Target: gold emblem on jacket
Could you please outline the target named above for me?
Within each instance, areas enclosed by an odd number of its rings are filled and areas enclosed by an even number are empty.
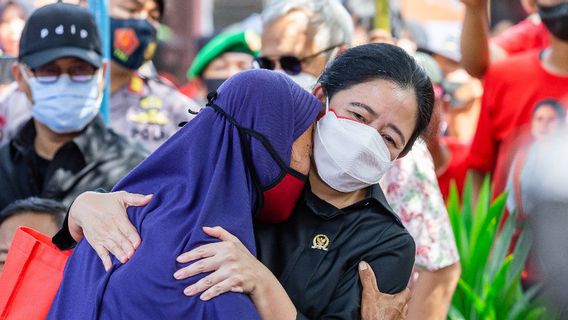
[[[321,234],[317,234],[313,239],[312,244],[313,244],[311,248],[313,249],[317,249],[321,250],[328,251],[329,242],[329,238],[325,235]]]
[[[163,103],[161,98],[157,96],[148,96],[143,98],[139,101],[139,105],[140,109],[133,110],[133,112],[129,112],[127,116],[128,120],[136,123],[149,124],[166,125],[169,121],[167,115],[162,111]]]

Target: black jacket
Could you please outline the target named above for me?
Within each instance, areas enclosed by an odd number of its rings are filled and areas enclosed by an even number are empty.
[[[145,158],[147,151],[108,129],[104,126],[101,120],[97,118],[78,136],[58,150],[53,159],[49,161],[46,168],[40,169],[34,149],[34,141],[36,134],[33,119],[26,123],[20,130],[15,138],[0,148],[0,211],[15,200],[21,199],[33,196],[58,200],[69,206],[80,193],[101,188],[109,190],[126,174]]]
[[[313,194],[307,186],[290,219],[280,224],[268,224],[255,222],[255,233],[258,258],[273,272],[285,289],[298,311],[298,319],[359,319],[362,287],[358,275],[358,263],[363,260],[369,263],[376,274],[379,288],[383,293],[397,293],[406,288],[413,267],[415,255],[415,244],[412,238],[388,204],[378,184],[370,188],[366,198],[346,208],[338,209]]]
[[[376,275],[379,289],[384,293],[396,293],[406,289],[414,263],[415,247],[414,241],[388,204],[379,186],[370,187],[368,195],[365,199],[346,208],[338,209],[314,195],[307,186],[292,215],[286,222],[279,224],[267,224],[256,221],[254,226],[258,259],[271,270],[283,286],[296,307],[298,314],[297,318],[302,320],[317,319],[360,319],[360,308],[362,288],[358,274],[358,263],[363,260],[370,264]],[[71,249],[75,243],[68,231],[67,222],[52,241],[62,249]]]

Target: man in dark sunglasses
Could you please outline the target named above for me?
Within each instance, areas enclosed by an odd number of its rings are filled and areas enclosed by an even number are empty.
[[[310,90],[327,63],[351,45],[353,30],[352,20],[346,9],[337,0],[293,0],[291,1],[275,1],[265,8],[262,14],[263,22],[262,45],[261,54],[253,63],[253,67],[274,70],[285,73],[304,88]]]
[[[289,55],[283,55],[278,58],[273,58],[266,56],[261,56],[254,59],[253,66],[257,68],[265,69],[274,70],[279,67],[281,69],[287,74],[293,76],[300,74],[302,71],[302,64],[307,62],[323,54],[333,50],[338,49],[341,45],[335,45],[317,52],[306,57],[300,58],[295,56]]]

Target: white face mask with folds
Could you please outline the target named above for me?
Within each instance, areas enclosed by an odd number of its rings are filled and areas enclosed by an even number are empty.
[[[365,188],[378,183],[383,176],[393,163],[387,146],[382,137],[374,128],[350,119],[338,118],[335,111],[329,109],[329,98],[326,98],[326,113],[316,124],[314,135],[314,159],[318,174],[322,180],[332,188],[341,192],[351,192]]]

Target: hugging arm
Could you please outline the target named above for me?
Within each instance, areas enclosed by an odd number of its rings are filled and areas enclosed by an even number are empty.
[[[177,261],[183,263],[190,262],[194,263],[175,272],[174,277],[182,279],[204,272],[213,272],[185,290],[186,295],[200,295],[201,299],[208,300],[227,291],[244,292],[250,295],[263,319],[310,319],[311,317],[297,310],[275,276],[245,248],[236,237],[220,227],[202,228],[204,232],[213,237],[218,238],[221,242],[201,246],[179,256]],[[412,267],[414,256],[414,243],[409,234],[406,233],[389,238],[385,245],[377,246],[377,250],[371,254],[378,257],[371,264],[380,267],[383,282],[382,289],[391,292],[399,292],[394,295],[384,294],[379,291],[374,273],[366,262],[361,262],[359,274],[356,266],[347,271],[336,288],[334,296],[323,314],[315,315],[318,319],[356,319],[360,317],[364,320],[376,320],[404,319],[410,294],[406,286]],[[359,284],[358,274],[362,278]]]
[[[270,271],[249,252],[240,240],[220,227],[212,228],[206,227],[202,230],[210,236],[217,238],[222,241],[199,247],[178,257],[178,262],[182,263],[202,259],[175,274],[174,278],[183,279],[192,274],[217,270],[184,291],[187,296],[199,293],[202,300],[208,300],[227,291],[248,293],[263,319],[295,319],[296,310],[284,289]],[[124,264],[133,256],[141,241],[139,234],[128,218],[126,210],[129,206],[143,206],[151,202],[151,196],[132,194],[125,192],[115,192],[107,193],[87,192],[80,195],[71,206],[62,230],[53,238],[53,242],[61,249],[71,248],[84,237],[97,253],[107,271],[111,268],[110,253]]]
[[[128,218],[126,209],[131,206],[143,206],[149,203],[152,197],[120,191],[110,193],[86,192],[78,196],[71,206],[61,230],[53,237],[52,242],[63,250],[70,249],[84,237],[97,253],[107,271],[111,268],[110,254],[114,255],[118,260],[124,263],[130,259],[140,244],[141,240],[137,231]]]
[[[198,261],[185,268],[179,270],[175,277],[181,279],[197,273],[215,271],[184,292],[189,295],[200,294],[204,301],[228,291],[244,292],[250,295],[263,318],[272,318],[277,315],[283,319],[309,319],[297,311],[284,289],[273,274],[244,247],[237,238],[221,228],[204,228],[203,232],[222,241],[197,248],[178,257],[178,262]],[[385,246],[379,245],[373,255],[379,258],[369,259],[371,267],[375,270],[381,270],[378,281],[381,292],[401,292],[393,296],[379,292],[374,277],[370,277],[368,271],[361,270],[362,288],[359,282],[356,266],[347,274],[337,288],[334,299],[326,312],[329,316],[345,314],[346,318],[359,317],[359,311],[364,320],[375,319],[401,319],[391,315],[398,313],[392,310],[403,310],[401,306],[408,298],[408,292],[404,290],[412,268],[414,256],[414,243],[407,233],[389,240]],[[97,253],[106,267],[111,253],[124,262],[131,258],[141,241],[137,232],[128,219],[126,209],[130,206],[142,206],[151,201],[151,197],[123,192],[102,193],[88,192],[78,197],[70,208],[66,224],[54,239],[54,243],[60,247],[67,247],[84,236],[91,246],[98,246]]]
[[[364,320],[398,320],[406,318],[408,311],[408,304],[411,298],[411,293],[409,289],[405,289],[399,293],[393,295],[381,293],[378,289],[377,281],[374,272],[366,262],[360,262],[359,267],[359,275],[362,285],[361,310],[361,318]]]
[[[248,294],[253,301],[262,319],[293,319],[297,316],[295,307],[280,283],[268,268],[261,263],[242,243],[239,239],[221,227],[204,227],[203,232],[212,237],[217,238],[220,242],[211,243],[196,248],[179,256],[176,260],[181,263],[195,262],[175,272],[174,277],[179,280],[204,272],[211,272],[210,274],[185,289],[184,293],[189,296],[200,294],[201,300],[209,300],[225,292],[242,292]]]

